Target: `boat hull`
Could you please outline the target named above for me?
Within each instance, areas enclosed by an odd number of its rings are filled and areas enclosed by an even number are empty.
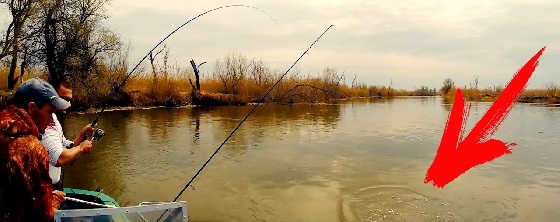
[[[68,188],[64,188],[63,192],[69,197],[86,201],[111,206],[120,207],[119,203],[113,198],[103,193],[99,192],[81,189]],[[96,207],[84,204],[72,202],[66,202],[63,204],[62,209],[91,209]]]

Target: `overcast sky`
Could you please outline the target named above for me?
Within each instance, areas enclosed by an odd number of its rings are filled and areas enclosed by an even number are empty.
[[[434,1],[428,0],[414,1],[302,0],[215,1],[153,0],[113,0],[108,8],[109,18],[106,24],[120,35],[125,43],[130,43],[131,51],[130,56],[131,62],[138,59],[166,33],[189,18],[208,9],[227,4],[246,4],[258,7],[267,13],[245,8],[229,8],[201,18],[173,37],[168,43],[171,52],[170,61],[186,64],[188,58],[212,63],[202,68],[209,72],[215,60],[233,52],[262,59],[273,68],[280,70],[287,68],[317,35],[321,33],[330,23],[336,26],[298,66],[299,70],[311,73],[320,73],[326,66],[333,67],[349,76],[358,75],[358,79],[369,84],[389,84],[391,80],[396,88],[414,88],[424,85],[438,88],[444,78],[453,78],[460,87],[479,75],[482,88],[491,84],[504,85],[523,64],[543,46],[547,47],[540,64],[529,83],[529,87],[543,87],[552,82],[560,84],[560,13],[560,1]]]

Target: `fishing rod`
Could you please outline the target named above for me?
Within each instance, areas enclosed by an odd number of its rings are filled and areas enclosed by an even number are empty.
[[[277,21],[263,10],[259,8],[252,6],[241,4],[233,4],[231,5],[227,5],[218,7],[211,9],[199,14],[180,25],[165,36],[143,57],[138,62],[127,74],[123,80],[117,85],[113,89],[111,93],[118,92],[125,84],[130,78],[132,74],[141,64],[141,63],[147,59],[149,55],[168,39],[170,37],[191,22],[203,16],[212,12],[227,8],[236,7],[242,7],[256,10],[268,16],[273,22],[277,23]],[[101,115],[106,109],[106,105],[104,104],[101,109],[96,115],[90,126],[94,129],[99,120]],[[100,136],[97,135],[99,140]],[[93,134],[95,135],[96,130]]]
[[[116,206],[108,205],[101,204],[87,201],[79,199],[69,197],[65,197],[65,201],[67,201],[79,203],[95,207],[104,208],[116,208]]]
[[[292,69],[310,50],[334,25],[330,25],[318,36],[300,56],[294,62],[284,73],[265,93],[251,108],[243,117],[237,125],[233,129],[228,135],[219,145],[217,148],[206,161],[190,179],[182,189],[175,197],[171,202],[175,202],[192,183],[196,178],[214,157],[222,148],[225,143],[229,140],[248,118],[251,114],[255,112],[257,108],[263,104],[265,100],[270,94],[272,91],[281,81]]]
[[[293,63],[267,91],[260,98],[243,117],[240,121],[220,144],[217,148],[204,163],[190,179],[175,197],[172,201],[173,202],[177,201],[179,198],[198,176],[215,156],[242,125],[248,118],[251,114],[255,112],[257,108],[261,106],[272,91],[281,81],[292,69],[311,49],[315,44],[335,25],[329,25],[308,47]],[[159,222],[164,215],[168,212],[167,208],[159,217],[156,222]]]

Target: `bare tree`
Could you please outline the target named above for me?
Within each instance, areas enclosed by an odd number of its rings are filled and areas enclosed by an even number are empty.
[[[440,92],[443,94],[447,94],[451,89],[455,87],[453,80],[449,78],[448,78],[444,80],[443,83],[442,88],[441,86]]]
[[[195,59],[191,59],[190,62],[191,65],[195,76],[195,81],[196,85],[193,85],[192,81],[189,77],[190,84],[191,82],[191,86],[193,86],[193,91],[199,91],[201,90],[200,83],[199,67],[204,64],[205,64],[205,62],[201,63],[198,66],[197,63],[193,60]]]
[[[249,74],[250,72],[250,78],[252,78],[258,86],[263,86],[269,82],[268,73],[270,72],[262,60],[258,60],[254,59],[250,62],[250,69]]]
[[[479,81],[479,76],[474,76],[473,81],[469,83],[471,89],[478,89]]]
[[[44,62],[47,68],[49,75],[49,81],[56,86],[67,77],[85,79],[96,65],[99,59],[112,53],[118,51],[121,45],[117,35],[101,26],[101,22],[107,17],[105,14],[105,6],[108,0],[41,0],[39,6],[39,13],[35,22],[39,27],[42,32],[42,41],[40,45]]]
[[[340,83],[344,84],[345,76],[344,74],[340,74],[334,69],[328,67],[324,69],[323,74],[323,81],[325,85],[322,88],[328,91],[328,96],[331,98],[335,98],[340,94],[340,90],[339,86],[342,84]]]
[[[356,74],[355,74],[351,84],[352,89],[353,88],[357,88],[358,87],[357,76]]]
[[[150,52],[149,56],[149,60],[151,65],[153,78],[156,79],[157,77],[157,71],[155,62],[158,55],[164,51],[167,47],[165,45],[164,48],[161,49],[155,53],[151,52]]]
[[[218,60],[214,71],[214,75],[222,82],[223,86],[223,92],[226,93],[237,94],[239,91],[239,86],[240,82],[246,75],[248,71],[249,67],[247,60],[247,58],[241,55],[232,54],[225,57],[222,61]]]
[[[33,13],[35,6],[36,0],[2,0],[0,3],[6,5],[11,14],[12,20],[9,24],[4,37],[0,44],[2,48],[0,52],[0,59],[10,55],[10,61],[8,77],[8,89],[13,89],[18,80],[23,74],[24,69],[18,77],[14,76],[18,65],[18,60],[21,55],[21,49],[27,33],[25,28],[26,24]],[[22,62],[21,67],[25,67],[25,55],[24,57],[24,62]]]

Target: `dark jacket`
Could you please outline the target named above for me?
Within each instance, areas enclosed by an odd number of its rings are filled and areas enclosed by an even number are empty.
[[[0,221],[52,221],[54,212],[57,207],[52,194],[51,180],[48,173],[48,153],[38,139],[38,131],[30,116],[23,109],[19,109],[14,106],[11,106],[6,109],[0,111]]]

